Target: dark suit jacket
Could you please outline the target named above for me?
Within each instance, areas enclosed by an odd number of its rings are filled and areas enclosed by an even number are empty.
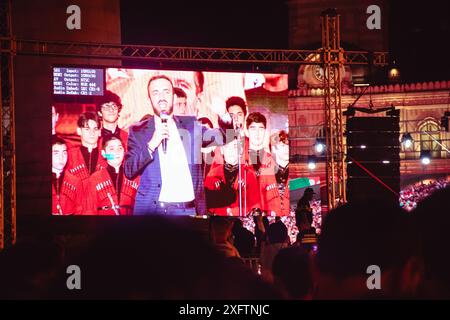
[[[148,149],[147,144],[152,137],[155,129],[154,118],[151,117],[130,127],[128,139],[128,149],[125,157],[124,172],[128,179],[133,179],[140,175],[140,184],[137,191],[136,200],[134,208],[134,215],[145,215],[154,213],[159,205],[159,197],[162,185],[158,149],[151,155]],[[188,160],[195,196],[195,203],[197,214],[201,215],[206,214],[205,194],[204,193],[202,160],[201,147],[209,145],[212,142],[221,145],[223,140],[223,132],[219,129],[208,129],[200,124],[195,117],[189,116],[177,116],[174,117],[178,130],[183,129],[184,131],[180,134]]]

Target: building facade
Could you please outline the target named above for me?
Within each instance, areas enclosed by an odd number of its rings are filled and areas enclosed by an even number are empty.
[[[441,118],[446,111],[450,111],[450,81],[437,81],[431,82],[404,84],[392,84],[376,86],[366,88],[349,86],[343,87],[342,104],[344,112],[348,106],[354,104],[355,107],[366,108],[372,103],[374,109],[392,106],[400,110],[400,139],[405,133],[410,133],[413,139],[412,145],[407,149],[403,144],[400,153],[401,184],[405,185],[423,178],[450,174],[450,153],[444,149],[450,149],[450,133],[441,128]],[[291,164],[291,171],[292,177],[321,176],[321,181],[325,181],[325,159],[318,157],[318,164],[313,171],[309,169],[305,160],[310,155],[316,155],[314,147],[317,138],[324,136],[324,123],[325,119],[323,90],[306,85],[300,85],[301,89],[291,90],[288,98],[290,133],[291,138],[290,145],[291,156],[301,161]],[[421,151],[429,151],[431,155],[431,163],[427,165],[422,164],[420,160]],[[358,110],[355,116],[363,116]],[[373,116],[384,116],[383,112]]]

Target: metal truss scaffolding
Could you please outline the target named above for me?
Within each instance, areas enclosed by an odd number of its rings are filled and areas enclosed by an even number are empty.
[[[341,76],[345,59],[343,49],[340,47],[339,16],[334,9],[326,10],[322,15],[322,58],[324,90],[325,127],[327,152],[326,171],[328,206],[330,210],[341,204],[346,202],[346,171],[344,165],[343,123],[342,118],[341,93]]]
[[[219,63],[231,63],[278,64],[282,65],[295,64],[321,64],[320,61],[311,61],[309,57],[320,52],[320,50],[287,50],[251,49],[209,48],[130,45],[104,44],[30,40],[16,39],[13,44],[18,55],[38,55],[46,56],[127,60],[160,61],[173,61]],[[367,51],[342,51],[342,57],[347,65],[365,65],[370,64],[382,66],[387,64],[387,52],[373,52],[373,61]],[[5,37],[0,37],[0,46],[2,54],[9,52],[11,38]]]
[[[0,36],[9,40],[1,43],[1,47],[2,53],[0,57],[0,107],[1,120],[0,145],[1,154],[0,169],[0,249],[13,245],[15,243],[16,229],[15,186],[15,177],[16,173],[15,166],[14,104],[14,96],[13,61],[14,51],[11,45],[13,45],[12,37],[11,22],[11,1],[0,1]],[[4,54],[5,50],[9,54]]]
[[[1,169],[0,236],[0,249],[14,244],[16,234],[15,161],[14,100],[14,82],[13,75],[15,55],[77,58],[116,59],[122,61],[143,61],[162,62],[169,61],[190,63],[194,62],[256,65],[261,64],[285,66],[307,64],[317,64],[322,66],[324,71],[324,95],[326,120],[327,152],[327,170],[328,202],[330,210],[346,200],[341,99],[341,72],[343,65],[371,65],[382,66],[387,64],[388,54],[384,52],[346,51],[340,48],[339,31],[339,17],[335,11],[326,11],[322,16],[322,38],[323,48],[318,50],[291,50],[245,49],[185,47],[103,44],[95,43],[82,43],[15,39],[11,27],[11,0],[0,0],[0,53],[1,57],[0,74],[0,96],[2,127],[0,138],[0,144],[2,160],[0,164]],[[309,56],[319,54],[322,58],[318,61],[311,61]]]

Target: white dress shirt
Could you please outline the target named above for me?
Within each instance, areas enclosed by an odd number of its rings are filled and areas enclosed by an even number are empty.
[[[167,122],[169,133],[169,138],[167,141],[167,149],[165,154],[163,151],[162,144],[158,147],[158,151],[160,163],[162,185],[160,194],[159,201],[164,202],[189,202],[195,199],[195,195],[187,157],[185,148],[181,139],[176,123],[172,116]],[[155,117],[155,128],[162,126],[161,120],[159,117]]]

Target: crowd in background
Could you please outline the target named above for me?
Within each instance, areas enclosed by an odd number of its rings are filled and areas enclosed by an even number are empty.
[[[406,210],[410,211],[416,208],[418,203],[436,191],[445,188],[450,185],[450,180],[447,178],[442,178],[430,181],[426,183],[422,182],[408,186],[400,192],[400,206]]]

